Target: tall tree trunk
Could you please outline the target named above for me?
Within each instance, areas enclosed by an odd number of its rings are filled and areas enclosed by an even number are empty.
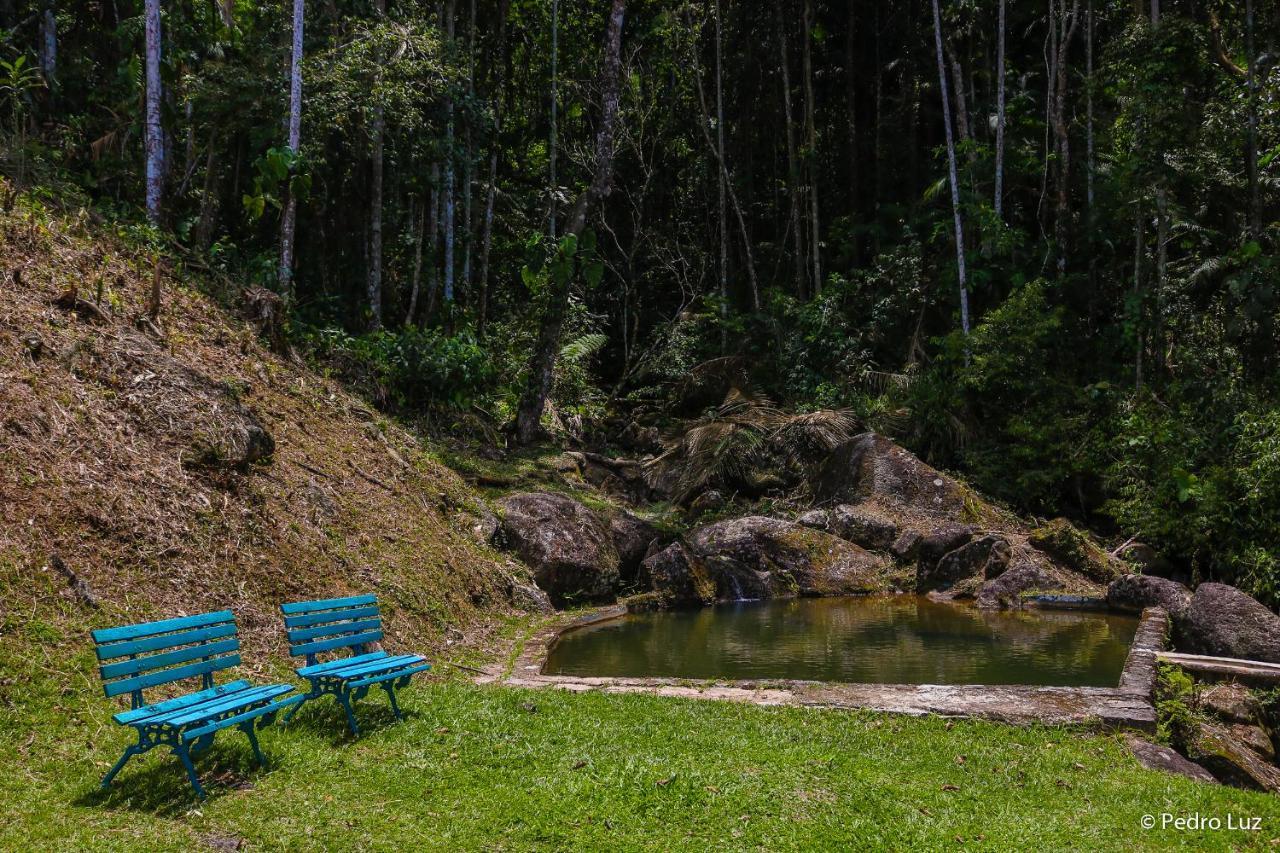
[[[472,288],[473,224],[474,143],[472,123],[468,118],[465,129],[465,156],[463,182],[463,245],[462,282],[464,298],[472,300]],[[475,100],[475,44],[476,22],[476,0],[470,0],[469,7],[468,50],[468,94],[471,100]]]
[[[47,85],[52,86],[56,79],[57,57],[58,42],[57,37],[57,24],[53,0],[46,0],[41,18],[41,39],[40,60],[41,70]]]
[[[594,176],[588,188],[579,195],[566,222],[565,234],[577,236],[584,231],[591,212],[612,190],[615,127],[619,110],[621,75],[621,40],[626,0],[612,0],[605,38],[603,67],[601,72],[602,112],[596,139]],[[529,362],[527,385],[518,405],[516,427],[518,441],[523,444],[533,442],[540,430],[540,420],[553,384],[555,361],[559,350],[561,333],[567,313],[571,286],[570,276],[553,277],[546,301],[537,340]]]
[[[427,230],[430,242],[430,252],[427,279],[427,299],[424,317],[424,323],[434,316],[439,306],[439,273],[438,264],[440,256],[440,214],[442,203],[442,195],[439,189],[441,176],[440,166],[437,162],[432,167]]]
[[[957,270],[959,287],[962,331],[967,336],[970,330],[966,265],[962,215],[960,203],[954,136],[952,129],[952,118],[945,66],[939,0],[932,0],[936,56],[945,131],[957,260]]]
[[[848,208],[856,221],[860,219],[860,190],[861,154],[859,142],[857,107],[857,90],[858,76],[856,72],[857,24],[856,12],[857,0],[849,0],[845,52],[846,113],[849,136],[849,195]],[[857,239],[854,246],[855,262],[861,258],[863,240]]]
[[[549,167],[549,220],[548,233],[552,240],[557,237],[557,204],[558,186],[557,167],[558,145],[558,78],[559,0],[552,0],[551,49],[550,110]]]
[[[720,0],[715,0],[714,14],[716,94],[716,143],[712,150],[717,159],[718,213],[718,233],[720,312],[722,319],[727,319],[729,311],[728,268],[727,190],[724,163],[724,143],[722,81],[722,29]],[[722,325],[721,340],[723,350],[727,331]]]
[[[1143,362],[1144,340],[1141,277],[1143,246],[1145,237],[1141,201],[1137,201],[1135,205],[1134,228],[1134,262],[1133,285],[1134,323],[1136,343],[1135,352],[1135,389],[1141,389],[1143,384]]]
[[[793,110],[787,40],[787,28],[782,3],[774,4],[777,14],[777,30],[779,50],[788,160],[788,192],[791,218],[794,228],[794,283],[797,298],[808,299],[806,271],[807,266],[801,209],[801,173]]]
[[[818,141],[816,127],[816,106],[813,82],[812,35],[814,24],[812,0],[804,0],[803,14],[804,30],[802,34],[807,148],[808,180],[810,204],[810,241],[813,284],[814,295],[820,294],[822,290],[820,224],[818,187],[819,179]]]
[[[995,152],[995,174],[994,207],[996,217],[1003,225],[1003,199],[1006,111],[1006,0],[1000,0],[998,15],[997,74],[997,118]]]
[[[379,103],[375,106],[372,124],[371,183],[371,205],[368,244],[369,248],[367,290],[367,297],[370,310],[370,329],[376,330],[382,327],[382,290],[383,185],[385,118],[383,106]],[[385,0],[375,0],[375,12],[380,22],[385,16]]]
[[[1095,195],[1095,152],[1093,91],[1094,87],[1094,21],[1092,0],[1088,1],[1086,11],[1086,186],[1086,248],[1088,259],[1088,273],[1091,298],[1097,291],[1097,259],[1094,247],[1095,213],[1094,207]]]
[[[1245,25],[1245,48],[1247,56],[1246,73],[1246,83],[1248,91],[1248,131],[1246,157],[1247,161],[1247,176],[1249,187],[1249,202],[1248,231],[1251,239],[1257,241],[1261,236],[1261,206],[1259,182],[1258,143],[1258,91],[1255,42],[1255,21],[1253,0],[1246,0],[1245,5],[1246,20]]]
[[[300,148],[300,128],[301,116],[303,35],[305,8],[303,0],[294,0],[293,11],[291,66],[290,75],[290,108],[288,124],[288,146],[296,155]],[[290,190],[282,220],[279,278],[286,302],[292,302],[294,290],[293,275],[293,259],[297,203],[296,195]]]
[[[1059,10],[1062,17],[1054,67],[1056,76],[1053,97],[1052,124],[1056,142],[1057,161],[1055,212],[1055,239],[1058,251],[1057,269],[1060,276],[1066,273],[1069,215],[1070,150],[1069,139],[1069,129],[1066,112],[1068,77],[1068,52],[1079,25],[1079,0],[1074,0],[1070,14],[1066,10],[1064,0]]]
[[[495,105],[494,121],[489,163],[489,170],[483,219],[479,302],[477,312],[477,335],[483,339],[487,325],[490,284],[490,255],[492,242],[502,124],[504,116],[507,56],[507,18],[511,0],[500,0],[499,7],[498,53],[499,57],[497,68],[498,80],[493,97]]]
[[[414,254],[409,305],[405,316],[404,325],[407,329],[413,325],[419,299],[423,252],[423,247],[428,217],[426,200],[422,200],[417,224],[415,228]],[[413,209],[411,200],[410,222],[413,227]]]
[[[146,207],[149,220],[156,225],[160,223],[164,161],[164,137],[161,122],[161,25],[160,0],[146,0],[145,7],[146,103],[145,116],[146,190]]]
[[[216,124],[212,124],[210,128],[204,178],[201,193],[200,214],[195,234],[196,245],[202,252],[211,244],[215,201],[215,160]]]
[[[446,103],[446,122],[444,184],[444,224],[443,297],[446,304],[451,304],[455,297],[455,255],[456,221],[455,154],[454,102],[451,96]],[[450,0],[446,5],[445,31],[450,44],[454,43],[455,31],[456,4],[455,0]]]

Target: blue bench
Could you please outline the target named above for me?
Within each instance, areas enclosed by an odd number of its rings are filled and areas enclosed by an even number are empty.
[[[129,747],[101,781],[105,789],[131,757],[165,745],[181,760],[197,797],[204,797],[191,757],[210,746],[216,731],[234,726],[246,733],[260,766],[266,766],[254,730],[255,721],[260,727],[269,724],[280,710],[302,702],[303,696],[278,698],[295,689],[287,684],[254,686],[243,679],[215,686],[214,674],[240,664],[238,632],[234,616],[229,610],[199,615],[92,631],[106,697],[130,695],[131,709],[114,715],[115,722],[135,728],[139,742]],[[143,693],[148,689],[196,678],[201,679],[200,691],[148,704]]]
[[[431,669],[425,659],[417,655],[390,655],[384,651],[373,651],[370,646],[383,638],[382,624],[376,595],[361,595],[345,598],[281,604],[292,656],[305,656],[305,665],[297,670],[298,675],[308,680],[312,688],[304,698],[308,700],[331,694],[344,709],[352,735],[359,736],[359,731],[351,703],[364,698],[372,686],[379,686],[386,691],[392,709],[398,720],[402,717],[394,691],[407,685],[412,675]],[[319,654],[349,650],[351,655],[320,662]],[[299,709],[295,706],[283,720],[286,724]]]

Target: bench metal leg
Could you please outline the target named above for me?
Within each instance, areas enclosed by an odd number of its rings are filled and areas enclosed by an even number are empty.
[[[395,716],[399,720],[403,720],[404,718],[397,701],[394,686],[394,681],[383,682],[384,689],[387,693],[391,707]]]
[[[188,748],[184,743],[174,747],[173,751],[179,758],[182,762],[186,770],[190,782],[198,798],[204,799],[206,794],[200,783],[193,764]]]
[[[129,745],[120,758],[110,769],[101,781],[101,787],[104,789],[108,788],[114,778],[126,764],[129,759],[135,755],[139,754],[144,751],[135,745]]]
[[[258,740],[254,730],[253,721],[250,721],[238,727],[245,733],[249,740],[256,758],[260,767],[265,769],[267,765],[264,757],[260,749]]]
[[[354,736],[359,736],[359,730],[353,710],[349,693],[343,692],[338,692],[336,697],[343,707],[346,713],[350,730]]]
[[[301,708],[310,700],[318,697],[320,695],[313,691],[305,696],[303,700],[295,704],[289,709],[281,720],[279,725],[287,726],[292,719]]]

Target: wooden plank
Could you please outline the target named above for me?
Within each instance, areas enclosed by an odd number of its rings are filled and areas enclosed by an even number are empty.
[[[283,684],[257,686],[249,690],[220,699],[214,702],[167,716],[156,721],[168,726],[179,727],[206,720],[256,704],[270,700],[282,694],[290,692],[294,689],[292,685]]]
[[[96,646],[97,658],[102,661],[130,655],[142,654],[153,651],[235,636],[237,632],[237,625],[233,622],[210,627],[176,633],[172,633],[131,641]]]
[[[419,655],[403,655],[401,656],[388,657],[378,661],[361,663],[349,668],[340,668],[324,674],[344,679],[351,679],[391,669],[402,668],[426,660]]]
[[[211,688],[116,714],[113,718],[119,724],[135,724],[164,713],[214,699],[220,696],[246,689],[250,686],[247,681],[239,680]]]
[[[302,696],[293,696],[237,715],[213,722],[209,724],[182,733],[183,742],[189,742],[212,732],[251,720],[269,713],[277,713],[283,709],[302,702],[306,697]]]
[[[335,623],[311,628],[290,630],[288,634],[288,641],[292,644],[300,644],[321,637],[352,633],[360,633],[381,627],[381,619],[374,619]]]
[[[360,634],[349,635],[297,645],[290,646],[290,654],[296,656],[308,655],[339,648],[360,645],[377,641],[383,638],[383,633],[380,629]]]
[[[391,680],[429,670],[432,665],[425,663],[388,673],[384,673],[349,682],[346,686],[351,689],[356,689]]]
[[[224,610],[191,616],[96,630],[92,632],[93,639],[99,644],[119,642],[153,635],[173,632],[227,622],[234,622],[234,614],[228,610]]]
[[[1280,682],[1280,664],[1261,661],[1170,652],[1157,652],[1157,660],[1182,667],[1189,670],[1214,674],[1241,677],[1271,682]]]
[[[120,661],[99,667],[102,680],[109,680],[204,658],[213,658],[239,649],[239,638],[231,639],[191,646],[171,652]]]
[[[288,615],[307,613],[324,610],[331,610],[341,608],[373,604],[377,601],[376,596],[370,594],[351,597],[287,603],[281,605],[280,608],[283,614]]]
[[[305,666],[297,670],[298,675],[304,677],[312,677],[327,673],[332,670],[336,670],[388,657],[388,653],[383,650],[362,655],[358,655],[346,658],[337,659],[309,666]]]
[[[302,628],[323,623],[336,621],[342,619],[360,619],[379,615],[379,607],[376,605],[353,608],[337,611],[331,611],[297,615],[285,617],[285,624],[288,629]]]
[[[110,697],[167,683],[203,675],[238,665],[241,659],[237,653],[228,656],[169,669],[106,683],[104,687],[105,696]]]

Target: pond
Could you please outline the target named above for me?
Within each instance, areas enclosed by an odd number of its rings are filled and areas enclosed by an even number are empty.
[[[668,677],[698,679],[788,679],[862,683],[1116,686],[1137,628],[1137,617],[1085,611],[985,611],[970,606],[905,595],[888,597],[795,599],[731,603],[695,610],[635,614],[569,632],[556,642],[542,671],[549,675]]]

